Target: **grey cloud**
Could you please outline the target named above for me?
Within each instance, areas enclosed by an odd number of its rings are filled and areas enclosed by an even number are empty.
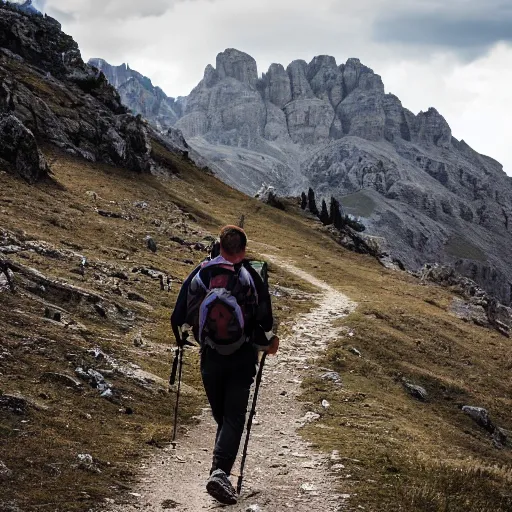
[[[48,13],[58,15],[62,18],[65,17],[73,19],[84,19],[103,18],[108,17],[110,21],[119,20],[124,20],[130,18],[137,18],[158,17],[163,15],[172,8],[176,3],[180,2],[195,1],[193,0],[126,0],[122,2],[118,0],[90,0],[86,2],[78,0],[48,0]]]
[[[512,41],[512,8],[504,3],[495,1],[483,2],[471,0],[443,6],[431,4],[431,9],[405,12],[385,16],[376,20],[373,26],[373,39],[380,42],[394,42],[425,46],[438,46],[451,49],[462,54],[468,54],[479,55],[495,44],[503,41],[508,42]]]
[[[67,12],[57,8],[53,7],[45,10],[47,14],[56,19],[60,22],[63,23],[69,23],[76,20],[76,15],[73,13]]]

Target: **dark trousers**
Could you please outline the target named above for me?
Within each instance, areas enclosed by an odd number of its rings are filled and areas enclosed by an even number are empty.
[[[201,372],[204,386],[212,410],[213,416],[218,426],[213,457],[212,471],[221,469],[230,476],[239,448],[243,433],[251,386],[256,374],[257,360],[257,351],[252,344],[246,343],[236,352],[229,356],[220,355],[210,347],[205,347],[202,352],[201,359]]]

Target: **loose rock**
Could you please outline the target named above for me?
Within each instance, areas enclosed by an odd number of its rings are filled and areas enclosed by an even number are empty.
[[[48,175],[49,169],[47,162],[38,147],[33,133],[14,115],[0,117],[0,160],[4,159],[9,165],[5,167],[12,170],[15,173],[31,183],[38,181]]]
[[[65,374],[49,372],[46,372],[41,375],[40,381],[45,382],[51,382],[64,385],[64,386],[69,387],[75,389],[79,389],[82,387],[82,383],[76,379],[70,376]]]
[[[495,427],[491,420],[488,412],[485,408],[470,406],[463,406],[461,411],[470,417],[480,426],[493,434]]]
[[[6,480],[10,478],[12,474],[12,472],[0,459],[0,481],[2,481]]]
[[[26,414],[28,407],[28,401],[24,397],[20,396],[7,395],[3,394],[5,395],[0,395],[0,409],[6,409],[17,414]]]
[[[332,371],[333,372],[328,372],[323,374],[320,379],[331,381],[337,384],[341,384],[341,379],[340,375],[336,372]]]
[[[410,382],[403,382],[403,384],[405,388],[413,398],[423,401],[427,400],[428,396],[427,392],[423,387],[409,383]]]

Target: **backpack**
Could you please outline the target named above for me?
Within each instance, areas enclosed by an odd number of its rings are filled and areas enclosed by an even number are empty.
[[[248,270],[243,266],[237,268],[231,263],[219,256],[213,260],[203,263],[201,269],[192,281],[188,292],[187,307],[188,323],[193,326],[194,336],[201,346],[210,346],[222,355],[230,355],[240,348],[245,342],[250,341],[250,335],[247,328],[255,314],[258,302],[255,284]],[[203,282],[206,278],[210,282]]]

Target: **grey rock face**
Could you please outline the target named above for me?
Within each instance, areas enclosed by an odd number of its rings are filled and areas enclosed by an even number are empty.
[[[32,133],[13,115],[0,117],[0,161],[3,160],[7,162],[6,169],[14,172],[29,182],[35,182],[48,175],[49,169],[46,161],[39,149]]]
[[[48,170],[43,158],[37,150],[36,140],[46,140],[75,155],[94,161],[100,161],[121,166],[140,172],[149,172],[153,169],[147,123],[140,118],[132,116],[122,104],[116,89],[109,84],[103,75],[82,61],[78,47],[71,37],[63,33],[58,23],[47,16],[27,14],[0,4],[0,113],[4,134],[4,158],[24,177],[30,181],[34,181],[45,175]]]
[[[291,91],[293,100],[309,98],[315,98],[315,97],[310,84],[306,76],[308,64],[302,60],[294,60],[287,68],[287,72],[290,78]]]
[[[122,103],[135,113],[140,114],[160,130],[166,130],[173,126],[182,115],[182,105],[179,100],[169,97],[158,87],[154,87],[150,79],[131,69],[128,65],[112,66],[102,59],[95,59],[88,60],[89,64],[104,73],[109,83],[117,89],[120,95]]]
[[[421,270],[418,275],[424,281],[430,281],[442,286],[449,287],[465,299],[468,302],[456,301],[452,307],[452,311],[458,316],[464,319],[473,321],[479,325],[493,327],[502,334],[509,337],[512,331],[512,309],[501,304],[480,287],[475,281],[463,276],[451,267],[445,266],[431,265],[427,264]],[[495,290],[500,288],[495,284]]]
[[[243,52],[229,49],[217,56],[216,67],[208,65],[203,79],[187,98],[179,99],[182,110],[174,126],[180,130],[192,150],[201,155],[219,178],[253,196],[263,183],[273,184],[278,195],[298,195],[312,185],[319,198],[333,196],[341,200],[347,213],[361,218],[366,227],[365,237],[373,237],[373,244],[411,269],[419,269],[426,261],[450,264],[507,304],[512,302],[512,254],[502,248],[512,246],[512,182],[498,162],[476,152],[465,143],[454,138],[446,120],[433,107],[416,115],[404,108],[397,96],[386,94],[381,77],[354,58],[339,66],[332,56],[317,56],[309,64],[301,60],[294,61],[286,67],[274,63],[259,80],[255,60]],[[133,105],[134,112],[143,113],[143,105]]]
[[[269,69],[268,73],[261,78],[264,85],[264,97],[278,107],[282,108],[291,101],[292,97],[290,77],[281,64],[272,64]]]
[[[257,66],[256,61],[252,57],[245,53],[234,49],[228,49],[218,55],[216,60],[218,76],[221,80],[230,77],[250,86],[255,86],[258,79]]]

